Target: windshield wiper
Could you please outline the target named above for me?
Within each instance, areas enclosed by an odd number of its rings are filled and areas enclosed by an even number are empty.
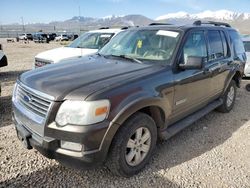
[[[115,55],[111,54],[110,56],[117,57],[129,60],[140,64],[143,64],[143,62],[135,58],[125,55],[121,54],[122,55]]]

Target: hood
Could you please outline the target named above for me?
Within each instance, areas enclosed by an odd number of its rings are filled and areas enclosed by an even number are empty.
[[[89,56],[78,60],[65,62],[58,64],[49,65],[41,68],[24,73],[20,76],[19,80],[25,85],[31,88],[47,94],[54,97],[58,101],[71,98],[78,98],[85,99],[89,95],[94,92],[99,91],[104,88],[111,88],[111,85],[123,82],[127,79],[140,76],[144,76],[157,70],[163,66],[156,66],[145,64],[139,64],[124,60],[124,61],[112,59],[106,59],[103,57],[93,56]],[[81,89],[80,97],[77,91],[77,96],[72,96],[69,94],[76,95],[75,91]]]
[[[46,51],[43,52],[38,54],[35,58],[46,60],[50,61],[54,63],[57,63],[62,60],[73,58],[79,56],[83,56],[93,54],[97,52],[98,50],[99,49],[94,49],[80,48],[62,47],[60,48],[58,48]]]

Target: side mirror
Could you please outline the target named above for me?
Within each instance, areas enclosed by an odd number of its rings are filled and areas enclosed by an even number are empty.
[[[2,44],[0,44],[0,50],[4,50],[2,48]]]
[[[188,56],[187,58],[187,62],[184,64],[180,63],[182,64],[179,64],[179,67],[183,69],[202,69],[204,61],[204,57],[194,56]]]

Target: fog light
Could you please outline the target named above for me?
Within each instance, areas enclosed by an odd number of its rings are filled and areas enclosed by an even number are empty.
[[[82,149],[82,145],[78,143],[70,142],[61,140],[61,148],[74,151],[81,151]]]

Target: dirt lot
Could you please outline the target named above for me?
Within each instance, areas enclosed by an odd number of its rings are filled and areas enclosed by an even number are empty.
[[[14,126],[11,121],[11,97],[13,85],[18,75],[32,68],[35,54],[42,51],[56,47],[61,45],[55,43],[49,44],[36,44],[32,43],[26,44],[19,43],[7,44],[4,39],[0,39],[9,60],[9,66],[0,69],[0,79],[2,86],[2,95],[0,99],[0,187],[20,187],[24,186],[31,187],[117,187],[236,187],[245,188],[250,187],[250,93],[245,90],[245,84],[250,82],[250,80],[244,80],[242,86],[238,91],[236,104],[232,112],[227,114],[223,114],[216,112],[212,112],[197,122],[174,137],[167,141],[158,145],[155,155],[145,170],[138,175],[128,179],[115,177],[104,167],[97,169],[82,171],[73,170],[62,166],[55,161],[46,159],[35,150],[26,150],[18,140],[15,134]]]

